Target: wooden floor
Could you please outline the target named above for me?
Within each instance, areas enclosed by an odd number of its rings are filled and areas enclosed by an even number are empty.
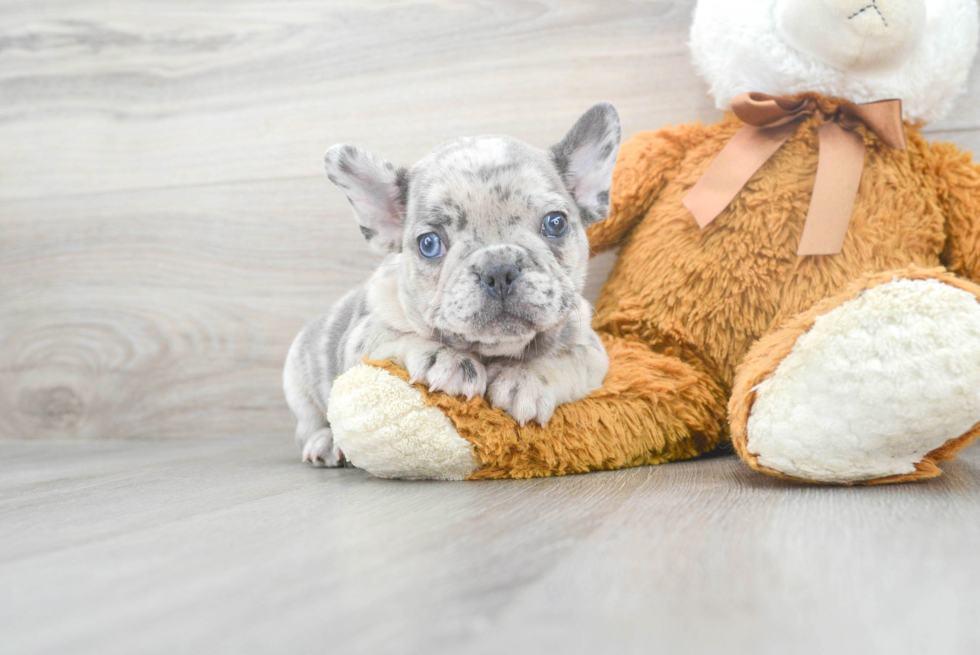
[[[732,457],[553,479],[467,483],[394,482],[375,479],[356,469],[326,470],[301,466],[291,447],[271,435],[268,439],[70,443],[0,442],[4,467],[0,490],[0,653],[26,653],[629,653],[980,653],[977,608],[980,602],[980,450],[947,465],[946,476],[923,484],[874,488],[800,487],[754,474]]]
[[[867,489],[801,488],[754,475],[730,457],[660,467],[528,482],[406,483],[375,480],[356,470],[314,471],[298,463],[280,383],[285,350],[300,327],[369,274],[376,262],[362,241],[343,195],[322,174],[321,153],[334,142],[352,142],[408,165],[439,143],[464,134],[507,133],[543,147],[557,140],[585,108],[604,99],[618,105],[626,134],[667,124],[719,118],[685,46],[693,1],[499,0],[214,0],[5,0],[0,7],[0,653],[590,653],[980,653],[980,447],[969,451],[939,480],[914,486]],[[964,99],[929,135],[980,150],[980,68],[974,67]],[[611,258],[593,264],[589,295],[594,298]]]

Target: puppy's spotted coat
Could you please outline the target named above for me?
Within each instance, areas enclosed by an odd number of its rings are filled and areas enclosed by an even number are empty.
[[[347,145],[333,146],[325,154],[327,177],[347,194],[364,237],[387,257],[364,286],[345,295],[330,312],[311,323],[294,339],[284,370],[284,393],[297,421],[296,438],[305,460],[330,467],[342,463],[342,455],[333,443],[325,410],[334,378],[366,358],[394,358],[407,369],[413,380],[453,395],[484,395],[493,406],[504,409],[519,422],[547,423],[557,405],[583,398],[602,384],[609,364],[600,340],[590,327],[591,306],[581,297],[589,254],[585,227],[607,215],[612,172],[620,144],[620,120],[613,105],[602,103],[589,109],[560,142],[545,152],[504,136],[467,137],[444,144],[409,169],[397,167],[368,152]]]

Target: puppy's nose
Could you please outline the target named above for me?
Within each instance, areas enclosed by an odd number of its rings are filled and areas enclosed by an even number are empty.
[[[492,296],[503,298],[510,294],[516,281],[521,274],[521,270],[515,265],[509,263],[507,264],[492,264],[485,266],[480,276],[481,285],[486,293]]]

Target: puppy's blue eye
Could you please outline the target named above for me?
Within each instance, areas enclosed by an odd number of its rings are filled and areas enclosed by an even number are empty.
[[[566,216],[560,212],[550,212],[544,218],[542,224],[542,232],[546,237],[553,238],[558,238],[564,236],[568,228],[568,224]]]
[[[446,249],[438,235],[431,232],[420,236],[418,240],[418,245],[420,253],[425,257],[430,259],[439,257],[445,254]]]

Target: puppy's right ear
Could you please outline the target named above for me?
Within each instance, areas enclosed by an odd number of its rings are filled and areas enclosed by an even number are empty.
[[[348,145],[335,145],[325,152],[324,163],[328,179],[344,191],[354,210],[356,219],[364,236],[375,250],[385,253],[400,252],[408,189],[408,170],[402,167],[398,167],[367,151]]]

